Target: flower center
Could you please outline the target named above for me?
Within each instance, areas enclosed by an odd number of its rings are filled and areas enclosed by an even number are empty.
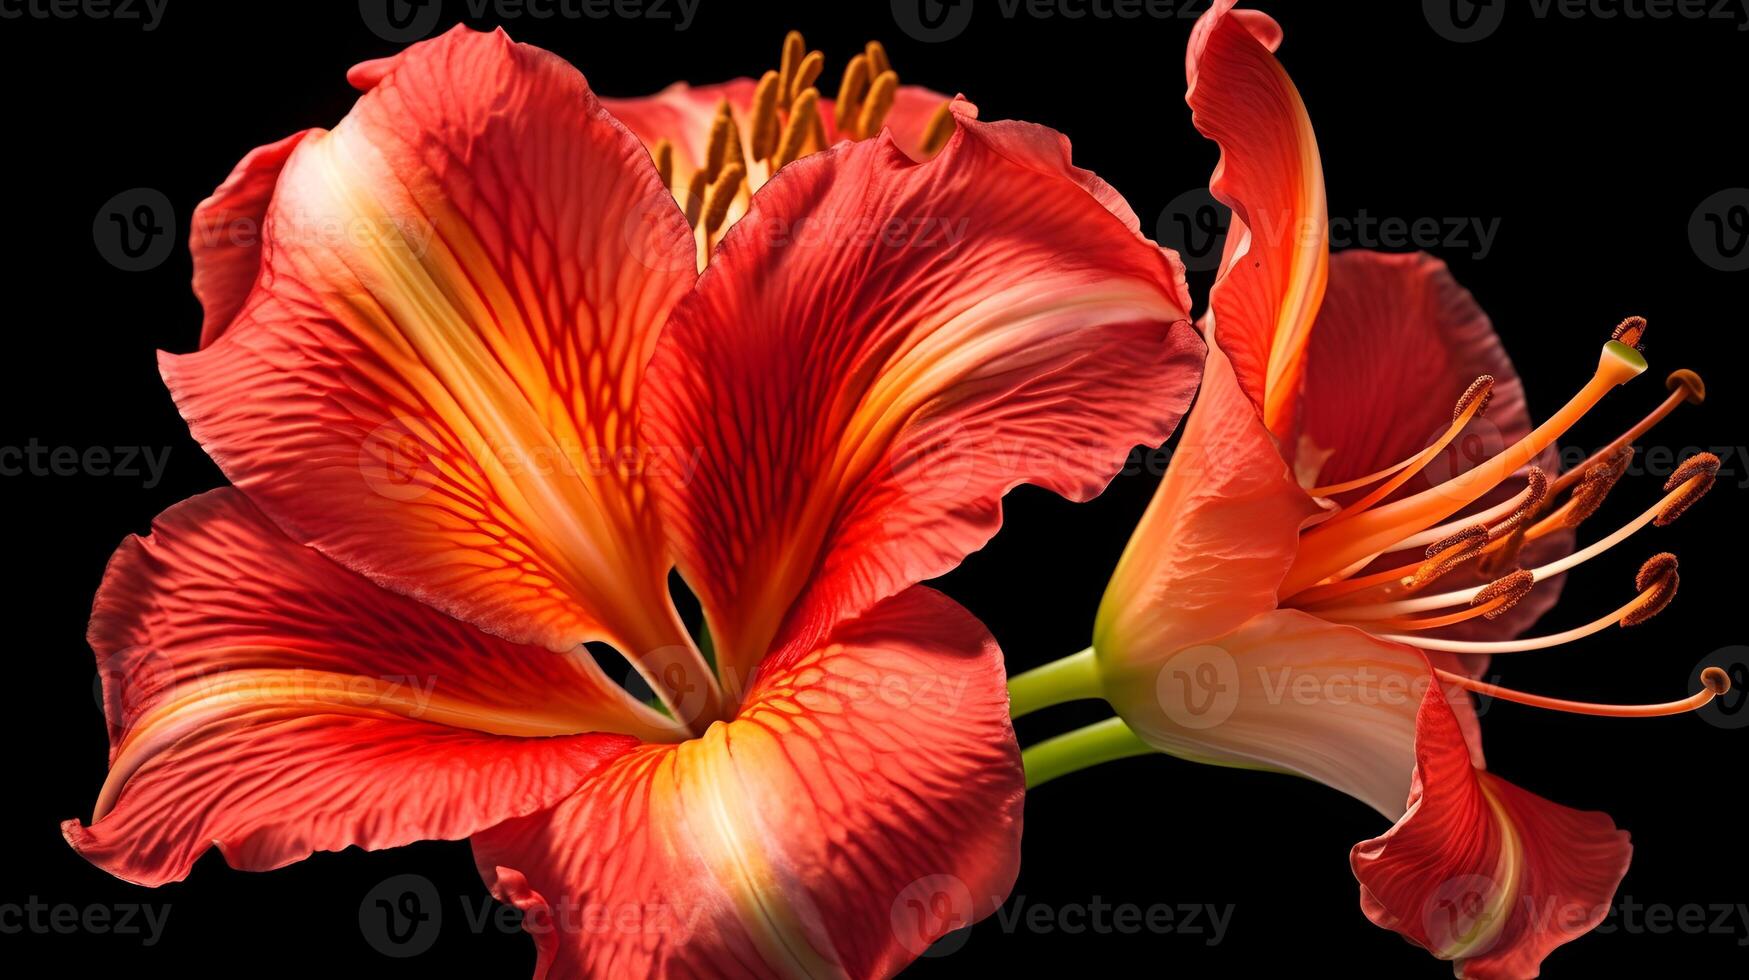
[[[756,190],[788,163],[840,141],[870,139],[880,132],[896,101],[899,83],[883,45],[873,40],[846,65],[834,101],[825,104],[817,87],[826,60],[822,51],[809,51],[801,33],[791,30],[784,39],[779,69],[766,71],[758,82],[751,105],[741,113],[725,99],[720,102],[710,125],[705,157],[689,178],[677,179],[673,142],[660,138],[651,151],[664,185],[675,195],[698,239],[701,269],[716,242]],[[946,100],[936,110],[922,134],[920,149],[925,157],[939,151],[955,128]]]
[[[1634,441],[1683,403],[1704,401],[1705,385],[1696,373],[1682,369],[1668,376],[1669,396],[1645,418],[1556,481],[1530,462],[1613,389],[1647,369],[1639,348],[1647,321],[1633,316],[1620,324],[1603,350],[1593,377],[1556,415],[1486,461],[1431,488],[1393,500],[1387,499],[1440,454],[1486,408],[1494,379],[1478,377],[1457,402],[1450,427],[1426,449],[1390,467],[1354,480],[1311,489],[1311,495],[1328,498],[1372,488],[1302,533],[1300,551],[1281,589],[1282,604],[1428,651],[1482,655],[1540,650],[1568,644],[1615,625],[1630,627],[1653,617],[1673,601],[1679,580],[1675,554],[1657,553],[1640,567],[1632,599],[1590,623],[1552,635],[1488,642],[1428,636],[1424,633],[1477,618],[1497,619],[1544,581],[1565,572],[1618,545],[1649,524],[1662,526],[1674,521],[1713,486],[1721,461],[1709,452],[1685,459],[1664,483],[1662,497],[1616,531],[1557,560],[1529,569],[1517,567],[1522,547],[1557,531],[1576,527],[1593,515],[1627,470]],[[1437,669],[1444,680],[1475,691],[1531,705],[1590,714],[1632,716],[1668,714],[1695,709],[1729,690],[1728,676],[1716,667],[1703,672],[1703,689],[1685,700],[1654,705],[1597,705],[1524,694]],[[1491,577],[1486,584],[1440,592],[1430,587],[1463,567]],[[1493,490],[1520,479],[1524,487],[1500,503],[1454,519],[1457,514]]]

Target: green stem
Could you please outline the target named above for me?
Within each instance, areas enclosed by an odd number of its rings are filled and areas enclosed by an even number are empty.
[[[1010,678],[1011,717],[1018,718],[1037,710],[1073,700],[1103,698],[1102,685],[1093,649],[1089,648]]]
[[[1058,777],[1101,763],[1151,753],[1155,751],[1132,732],[1120,718],[1114,717],[1044,741],[1023,750],[1022,755],[1026,787],[1031,789]]]

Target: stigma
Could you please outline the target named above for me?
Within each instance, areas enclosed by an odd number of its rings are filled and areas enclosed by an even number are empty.
[[[1661,551],[1640,564],[1631,596],[1586,623],[1557,633],[1495,641],[1462,639],[1439,631],[1475,619],[1494,620],[1517,606],[1542,583],[1617,547],[1648,527],[1665,527],[1691,509],[1713,487],[1721,462],[1709,452],[1685,458],[1662,484],[1660,495],[1619,528],[1559,558],[1527,569],[1519,561],[1527,544],[1589,522],[1623,481],[1635,456],[1634,442],[1682,404],[1702,404],[1706,385],[1695,371],[1678,370],[1667,377],[1668,397],[1649,414],[1570,471],[1553,478],[1531,463],[1613,389],[1644,372],[1645,318],[1629,317],[1617,326],[1603,348],[1591,379],[1549,420],[1473,468],[1416,493],[1396,494],[1485,411],[1494,379],[1485,375],[1472,382],[1454,406],[1451,425],[1425,449],[1368,476],[1311,490],[1318,497],[1358,494],[1301,533],[1301,549],[1283,584],[1280,604],[1428,652],[1479,655],[1523,653],[1564,647],[1608,629],[1636,627],[1667,610],[1675,600],[1679,581],[1677,556]],[[1555,710],[1624,717],[1654,716],[1694,710],[1730,689],[1724,671],[1710,667],[1703,675],[1703,689],[1684,700],[1650,705],[1600,705],[1522,693],[1447,671],[1437,671],[1445,681],[1478,693]],[[1442,589],[1461,569],[1477,585]],[[1490,492],[1505,499],[1480,509],[1471,506]]]

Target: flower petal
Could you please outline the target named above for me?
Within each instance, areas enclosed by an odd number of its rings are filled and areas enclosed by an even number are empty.
[[[1241,385],[1272,431],[1284,437],[1291,431],[1305,347],[1325,288],[1329,251],[1328,217],[1321,162],[1310,121],[1295,85],[1272,53],[1282,37],[1278,25],[1255,11],[1231,11],[1233,0],[1220,0],[1200,18],[1194,29],[1187,62],[1188,99],[1197,129],[1220,146],[1222,157],[1209,184],[1212,194],[1233,209],[1220,275],[1211,292],[1209,314],[1217,341],[1232,361]]]
[[[1458,961],[1458,976],[1475,980],[1534,977],[1548,952],[1596,927],[1604,918],[1632,854],[1628,838],[1604,813],[1577,811],[1546,801],[1472,765],[1460,730],[1437,687],[1429,690],[1419,712],[1414,789],[1405,816],[1383,836],[1357,844],[1350,860],[1361,887],[1361,907],[1371,920],[1426,948],[1440,959]]]
[[[508,639],[566,651],[581,641],[604,638],[634,656],[687,640],[668,604],[666,557],[642,475],[671,461],[653,458],[636,443],[635,416],[642,371],[666,312],[696,277],[689,230],[636,139],[604,112],[574,69],[545,51],[459,28],[348,76],[368,90],[335,131],[307,135],[287,162],[269,211],[261,279],[236,321],[212,346],[191,355],[162,355],[162,373],[197,438],[235,483],[289,533],[385,586],[412,595]]]
[[[194,267],[193,288],[205,311],[200,342],[203,348],[214,342],[236,317],[254,286],[260,269],[263,223],[282,169],[293,150],[313,130],[305,130],[249,152],[217,189],[195,209],[191,224],[190,245]]]
[[[1441,261],[1429,255],[1347,251],[1332,257],[1329,288],[1308,350],[1301,410],[1302,460],[1329,456],[1315,476],[1318,483],[1331,485],[1378,471],[1422,451],[1450,426],[1452,407],[1478,375],[1491,375],[1495,380],[1485,416],[1471,423],[1461,440],[1397,492],[1413,493],[1460,474],[1526,436],[1532,428],[1524,387],[1486,314]],[[1520,634],[1558,601],[1565,576],[1539,583],[1518,605],[1496,620],[1475,619],[1437,634],[1464,639],[1504,639]],[[1567,529],[1530,543],[1520,560],[1527,568],[1571,552],[1574,534]],[[1445,587],[1459,588],[1488,581],[1477,570],[1468,567],[1449,577]],[[1494,505],[1520,488],[1511,484],[1475,504],[1476,511]],[[1552,478],[1558,471],[1558,456],[1552,449],[1539,460]]]
[[[1156,749],[1192,761],[1297,774],[1345,792],[1394,820],[1403,813],[1413,771],[1416,717],[1424,689],[1435,685],[1425,657],[1413,648],[1381,641],[1358,629],[1331,624],[1294,609],[1263,613],[1229,633],[1192,646],[1148,652],[1106,670],[1108,698],[1133,731]],[[1460,700],[1468,730],[1477,731],[1469,700]]]
[[[1321,510],[1295,481],[1272,435],[1262,424],[1221,348],[1210,346],[1201,389],[1165,475],[1114,572],[1095,621],[1094,647],[1105,671],[1122,671],[1127,661],[1168,656],[1178,649],[1208,642],[1277,605],[1279,585],[1297,554],[1300,528]]]
[[[838,629],[824,647],[788,647],[768,663],[741,715],[680,746],[648,746],[621,757],[552,811],[505,823],[473,839],[480,872],[499,897],[520,907],[541,951],[537,976],[891,976],[942,934],[988,915],[1006,895],[1017,874],[1023,779],[1009,721],[1000,653],[984,628],[944,596],[915,587]]]
[[[89,828],[68,820],[63,828],[70,843],[94,863],[127,880],[153,885],[182,878],[205,848],[216,843],[233,867],[261,871],[299,860],[316,850],[387,847],[430,838],[456,838],[557,802],[598,765],[637,744],[635,738],[570,733],[615,730],[650,737],[676,738],[674,727],[608,682],[587,654],[568,656],[505,643],[411,600],[380,589],[285,536],[238,492],[226,489],[189,499],[159,516],[150,537],[128,539],[110,562],[94,608],[89,638],[99,660],[111,741],[111,770]]]
[[[1000,525],[1000,496],[1017,484],[1034,483],[1080,501],[1099,493],[1134,444],[1160,442],[1172,431],[1194,388],[1200,342],[1187,324],[1181,270],[1171,257],[1141,237],[1104,182],[1070,164],[1067,142],[1049,130],[1018,123],[981,124],[962,101],[959,131],[936,159],[917,165],[885,137],[836,147],[794,163],[757,194],[751,213],[728,234],[696,290],[676,308],[651,364],[645,404],[645,441],[698,453],[700,464],[691,482],[656,485],[681,572],[703,601],[726,673],[744,679],[786,621],[815,634],[920,580],[942,573],[985,542]]]

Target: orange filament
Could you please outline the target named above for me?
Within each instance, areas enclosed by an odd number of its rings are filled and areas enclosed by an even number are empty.
[[[1656,408],[1643,419],[1555,482],[1552,491],[1558,494],[1586,475],[1592,467],[1597,466],[1637,440],[1673,411],[1678,406],[1685,403],[1699,404],[1705,401],[1705,383],[1698,374],[1688,369],[1680,369],[1667,376],[1666,385],[1671,394]]]
[[[1627,626],[1644,622],[1668,606],[1675,594],[1678,579],[1675,555],[1662,552],[1645,563],[1636,579],[1637,595],[1623,606],[1587,624],[1557,634],[1501,641],[1472,641],[1375,633],[1382,639],[1399,642],[1429,650],[1457,653],[1490,654],[1524,652],[1545,649],[1573,642],[1614,625]],[[1482,590],[1475,590],[1471,596],[1479,595]],[[1366,610],[1352,610],[1357,615]],[[1408,606],[1412,600],[1398,605]]]
[[[1356,605],[1360,594],[1370,588],[1384,587],[1383,596],[1416,590],[1409,576],[1418,570],[1416,566],[1402,566],[1361,578],[1337,583],[1333,586],[1357,586],[1341,592],[1331,589],[1320,594],[1310,590],[1295,597],[1294,604],[1327,617],[1340,616],[1346,619],[1388,618],[1470,602],[1487,587],[1477,587],[1365,606]],[[1698,498],[1696,487],[1712,485],[1718,459],[1710,454],[1699,454],[1673,474],[1665,496],[1613,533],[1581,549],[1529,571],[1536,581],[1543,581],[1565,572],[1609,550],[1670,511],[1673,503]],[[1684,466],[1688,469],[1688,479],[1672,486],[1678,476],[1684,474]]]
[[[1430,446],[1401,463],[1380,473],[1380,478],[1389,477],[1388,481],[1361,499],[1345,507],[1326,523],[1335,523],[1367,509],[1393,492],[1419,472],[1459,435],[1470,420],[1481,415],[1491,400],[1494,378],[1489,375],[1481,375],[1473,381],[1454,406],[1451,423],[1445,433]],[[1357,485],[1338,484],[1337,489],[1321,488],[1310,491],[1315,496],[1324,496],[1345,489],[1355,489],[1373,482],[1369,479]]]
[[[1471,599],[1469,608],[1447,614],[1421,618],[1399,617],[1364,623],[1368,628],[1409,631],[1427,630],[1450,625],[1480,617],[1490,620],[1496,619],[1518,604],[1533,588],[1536,579],[1529,571],[1517,570],[1485,586]]]
[[[1604,346],[1592,379],[1553,416],[1514,445],[1443,484],[1356,515],[1352,520],[1328,521],[1305,532],[1297,559],[1282,584],[1282,594],[1291,595],[1320,582],[1364,557],[1385,551],[1391,544],[1449,516],[1478,499],[1529,462],[1589,411],[1608,391],[1644,371],[1646,362],[1633,348],[1613,340]]]
[[[1731,688],[1728,674],[1722,669],[1713,665],[1702,672],[1702,690],[1682,700],[1657,704],[1627,705],[1600,704],[1559,699],[1522,692],[1473,679],[1463,675],[1437,668],[1433,671],[1442,681],[1481,694],[1525,705],[1578,714],[1607,717],[1658,717],[1680,714],[1700,709],[1717,697],[1728,693]]]

